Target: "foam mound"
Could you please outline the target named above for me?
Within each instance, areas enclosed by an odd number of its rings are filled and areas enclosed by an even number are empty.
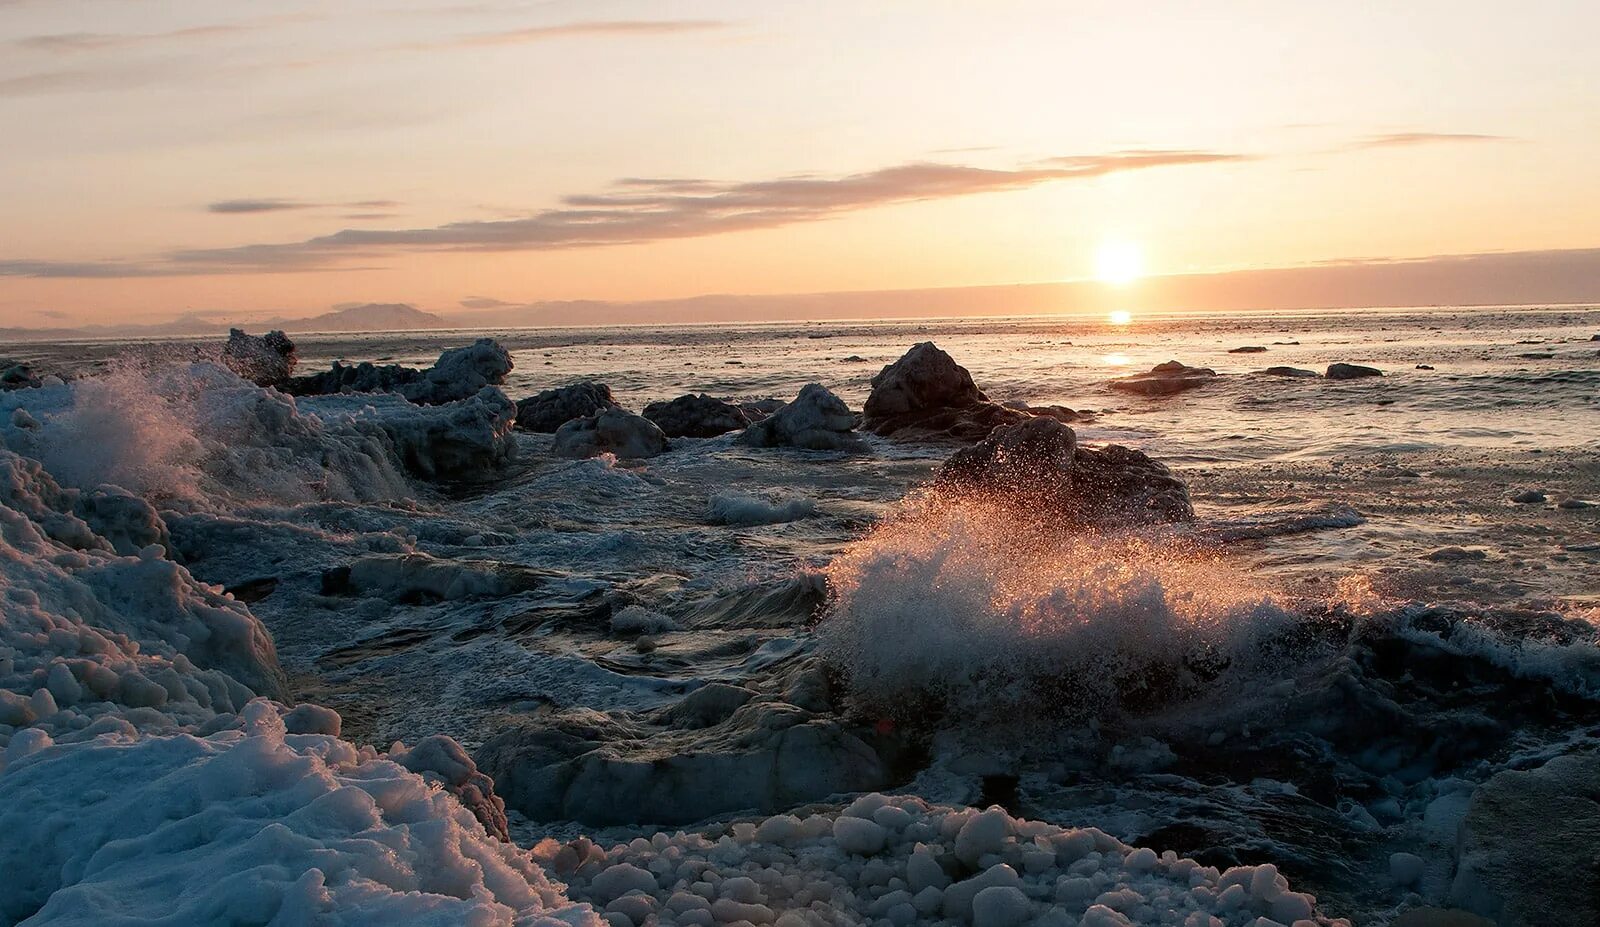
[[[0,921],[39,924],[175,923],[461,924],[596,927],[604,923],[587,907],[571,904],[528,853],[489,835],[470,812],[436,784],[395,760],[326,735],[290,735],[274,706],[257,700],[244,708],[241,730],[142,738],[112,732],[85,744],[53,744],[39,735],[0,778],[0,858],[9,886],[0,896]]]
[[[1293,891],[1273,864],[1219,870],[1169,852],[1135,849],[1096,829],[1074,829],[1012,817],[999,807],[982,811],[933,805],[914,797],[867,794],[836,813],[781,815],[735,824],[724,833],[660,833],[606,849],[585,838],[563,844],[548,840],[534,850],[554,875],[566,881],[570,898],[591,902],[615,925],[775,924],[784,927],[867,924],[1071,927],[1129,927],[1136,924],[1218,927],[1271,924],[1300,927],[1340,924],[1317,914],[1314,896]]]

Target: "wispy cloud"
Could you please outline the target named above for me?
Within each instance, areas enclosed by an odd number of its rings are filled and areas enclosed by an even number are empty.
[[[568,38],[645,36],[708,32],[729,29],[733,24],[724,20],[603,20],[581,21],[465,35],[429,43],[418,43],[423,47],[473,47],[526,44]]]
[[[391,200],[366,200],[333,203],[311,202],[274,198],[239,198],[213,202],[206,205],[206,211],[218,214],[254,214],[301,210],[330,208],[368,210],[384,210],[396,208],[404,204]],[[373,218],[372,213],[364,213],[358,218]]]
[[[1513,141],[1513,137],[1500,135],[1471,133],[1411,132],[1372,135],[1355,141],[1346,146],[1350,149],[1369,149],[1390,148],[1449,143],[1476,143]]]
[[[219,24],[186,28],[156,33],[139,33],[131,34],[80,32],[36,35],[16,39],[11,44],[17,47],[39,51],[66,53],[113,49],[205,38],[247,32],[256,28],[256,24]]]
[[[0,275],[47,276],[95,276],[263,272],[323,269],[347,259],[430,251],[483,252],[544,251],[694,238],[824,220],[859,211],[900,204],[1024,189],[1051,183],[1161,167],[1239,162],[1252,156],[1236,153],[1190,150],[1128,150],[1088,156],[1065,156],[1005,169],[934,163],[911,163],[837,177],[806,175],[750,182],[720,182],[666,178],[628,178],[621,182],[622,192],[574,195],[563,198],[562,206],[511,219],[460,221],[432,227],[404,229],[347,229],[303,241],[175,251],[144,264],[69,264],[57,266],[42,262],[0,263]],[[258,200],[241,202],[256,205],[278,201]]]

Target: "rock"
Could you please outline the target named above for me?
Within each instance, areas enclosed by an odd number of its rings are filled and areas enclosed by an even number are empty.
[[[492,338],[482,338],[470,345],[444,351],[433,367],[427,369],[417,381],[402,386],[399,391],[413,402],[421,404],[440,404],[460,400],[476,394],[485,387],[502,385],[514,365],[506,349]]]
[[[1305,378],[1316,378],[1321,376],[1317,371],[1289,366],[1271,366],[1258,372],[1264,375]]]
[[[1547,499],[1546,494],[1541,491],[1533,489],[1528,489],[1517,493],[1508,498],[1511,502],[1519,504],[1536,504],[1545,502]]]
[[[36,374],[32,366],[24,361],[12,364],[0,366],[0,390],[10,390],[28,388],[34,388],[42,386],[42,381]]]
[[[1263,346],[1243,346],[1228,350],[1229,354],[1242,354],[1265,353],[1268,349]]]
[[[1329,365],[1326,370],[1326,377],[1333,380],[1345,380],[1369,377],[1383,377],[1383,372],[1373,367],[1344,363],[1335,363]]]
[[[701,393],[684,395],[670,401],[650,403],[643,411],[644,416],[657,424],[667,437],[684,437],[709,438],[748,427],[754,420],[743,408],[730,402]]]
[[[597,414],[567,422],[556,431],[551,451],[558,456],[576,458],[594,457],[606,452],[625,459],[647,458],[661,454],[669,448],[666,437],[655,423],[643,417],[629,413],[619,408],[610,408]]]
[[[329,395],[346,392],[395,392],[417,405],[439,405],[464,400],[479,394],[486,388],[500,386],[514,366],[509,353],[493,339],[483,338],[468,346],[444,350],[433,367],[422,370],[396,365],[380,366],[365,362],[352,366],[336,362],[329,371],[307,376],[285,378],[278,386],[284,391],[297,396]]]
[[[1596,507],[1597,503],[1587,500],[1575,497],[1567,497],[1556,504],[1557,509],[1571,510],[1586,509]]]
[[[1456,546],[1447,546],[1428,552],[1422,559],[1438,562],[1452,562],[1475,561],[1487,559],[1487,552],[1481,549]]]
[[[552,433],[571,420],[597,415],[606,410],[620,408],[607,385],[597,381],[582,381],[571,385],[543,391],[533,396],[517,402],[517,427],[532,432]]]
[[[819,384],[814,383],[804,386],[795,399],[767,418],[748,427],[736,440],[741,445],[756,447],[773,447],[786,446],[814,450],[865,450],[866,444],[853,430],[857,419],[840,398]]]
[[[252,336],[240,329],[233,328],[223,349],[222,358],[225,364],[241,377],[264,387],[282,384],[291,377],[298,359],[295,343],[281,330],[273,330],[262,336]]]
[[[515,455],[516,445],[511,432],[515,408],[513,403],[492,385],[465,399],[424,408],[393,401],[398,408],[380,409],[375,423],[388,435],[400,460],[415,474],[430,479],[479,480],[497,474]]]
[[[930,341],[914,345],[903,357],[882,369],[871,381],[873,389],[863,408],[863,426],[882,436],[896,435],[963,440],[980,440],[1001,425],[1013,424],[1036,414],[1046,414],[1069,422],[1079,415],[1061,406],[1032,411],[1026,405],[996,404],[978,388],[968,371]]]
[[[1052,419],[1036,418],[999,429],[980,444],[957,452],[948,459],[937,477],[936,486],[960,492],[977,492],[1035,514],[1046,514],[1082,523],[1138,523],[1187,521],[1194,517],[1186,486],[1165,467],[1139,451],[1112,444],[1098,449],[1078,447],[1073,429]]]
[[[1415,365],[1414,369],[1419,370],[1433,370],[1436,368],[1432,365],[1419,363]]]
[[[1422,858],[1414,854],[1403,852],[1397,852],[1390,855],[1389,868],[1391,879],[1396,886],[1412,886],[1419,882],[1425,870],[1425,863]]]
[[[1217,375],[1213,369],[1190,367],[1175,360],[1156,365],[1150,372],[1120,378],[1110,381],[1111,388],[1150,396],[1167,395],[1203,386],[1215,379]]]
[[[1575,927],[1600,924],[1600,868],[1594,855],[1600,836],[1600,756],[1559,755],[1538,769],[1505,771],[1496,774],[1474,792],[1457,834],[1457,873],[1449,893],[1450,903],[1492,920],[1501,927]]]

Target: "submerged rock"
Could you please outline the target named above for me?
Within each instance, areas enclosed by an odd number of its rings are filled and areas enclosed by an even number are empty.
[[[596,414],[567,422],[556,431],[552,451],[555,455],[572,458],[594,457],[606,452],[627,459],[654,457],[668,449],[666,437],[657,425],[644,417],[629,413],[619,408],[610,408]]]
[[[1321,376],[1317,371],[1289,366],[1271,366],[1259,372],[1264,375],[1304,378],[1316,378]]]
[[[765,419],[750,426],[736,439],[738,444],[756,447],[770,447],[787,446],[813,450],[863,450],[866,444],[854,431],[856,417],[841,399],[820,384],[812,383],[804,386],[795,399]]]
[[[620,408],[607,385],[597,381],[583,381],[567,386],[543,391],[531,397],[518,401],[516,424],[521,429],[534,432],[553,433],[572,420],[596,415],[606,410]]]
[[[1112,444],[1099,449],[1078,447],[1073,429],[1052,419],[1036,418],[1000,429],[983,442],[954,454],[942,468],[935,483],[942,487],[983,493],[1030,510],[1083,522],[1173,522],[1191,520],[1194,514],[1186,486],[1163,465],[1139,451]]]
[[[1228,353],[1233,354],[1242,354],[1265,353],[1268,349],[1264,346],[1252,345],[1250,346],[1245,346],[1229,349]]]
[[[1175,360],[1156,365],[1150,372],[1110,380],[1111,388],[1123,391],[1139,393],[1148,396],[1167,395],[1203,386],[1215,379],[1217,375],[1211,368],[1190,367]]]
[[[644,408],[643,415],[658,425],[667,437],[684,437],[709,438],[748,427],[755,419],[741,407],[730,402],[703,393],[683,395],[669,401],[652,402]]]
[[[1070,422],[1079,416],[1065,407],[1030,408],[1025,405],[997,404],[978,388],[968,370],[930,341],[916,344],[896,362],[884,367],[871,381],[873,389],[863,408],[863,426],[880,435],[911,434],[921,437],[938,437],[971,440],[981,439],[998,427],[1022,421],[1033,415],[1046,415]]]
[[[1344,363],[1335,363],[1328,366],[1325,374],[1327,378],[1335,380],[1344,380],[1369,377],[1383,377],[1383,372],[1373,367]]]
[[[1501,927],[1558,927],[1600,924],[1600,866],[1595,865],[1594,850],[1600,843],[1600,756],[1558,756],[1537,769],[1504,771],[1492,777],[1474,793],[1457,837],[1457,872],[1450,890],[1450,902],[1494,921]]]
[[[291,378],[298,359],[295,343],[281,330],[273,330],[262,336],[253,336],[240,329],[232,328],[222,354],[223,362],[238,375],[260,386],[275,386]]]

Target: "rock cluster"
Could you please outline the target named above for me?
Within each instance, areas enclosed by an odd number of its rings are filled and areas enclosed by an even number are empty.
[[[1114,389],[1151,396],[1167,395],[1200,387],[1212,382],[1218,376],[1213,369],[1187,366],[1175,360],[1156,365],[1150,372],[1113,379],[1109,385]]]
[[[863,408],[862,425],[877,434],[978,441],[998,427],[1022,421],[1033,415],[1046,415],[1066,421],[1076,420],[1078,414],[1062,407],[1032,408],[994,402],[977,386],[970,372],[932,342],[921,342],[872,378],[872,390]]]
[[[606,452],[625,459],[647,458],[658,455],[668,449],[667,440],[661,429],[648,419],[617,408],[609,408],[596,414],[568,421],[557,429],[551,451],[558,456],[573,458],[593,457]]]
[[[520,429],[533,432],[554,433],[563,425],[575,419],[596,415],[606,410],[620,408],[607,385],[597,381],[583,381],[566,386],[547,390],[517,402],[517,425]]]
[[[684,437],[707,438],[746,428],[758,418],[739,405],[703,393],[682,395],[670,401],[652,402],[644,408],[643,415],[657,424],[668,437]]]
[[[738,444],[756,447],[776,447],[783,446],[814,450],[862,450],[866,445],[854,431],[856,417],[841,399],[820,384],[812,383],[804,386],[795,399],[765,419],[750,426],[736,439]]]
[[[251,336],[241,329],[230,329],[229,338],[223,349],[222,358],[225,364],[241,377],[262,386],[275,386],[286,381],[291,377],[298,358],[295,345],[282,330],[273,330],[262,336]]]

